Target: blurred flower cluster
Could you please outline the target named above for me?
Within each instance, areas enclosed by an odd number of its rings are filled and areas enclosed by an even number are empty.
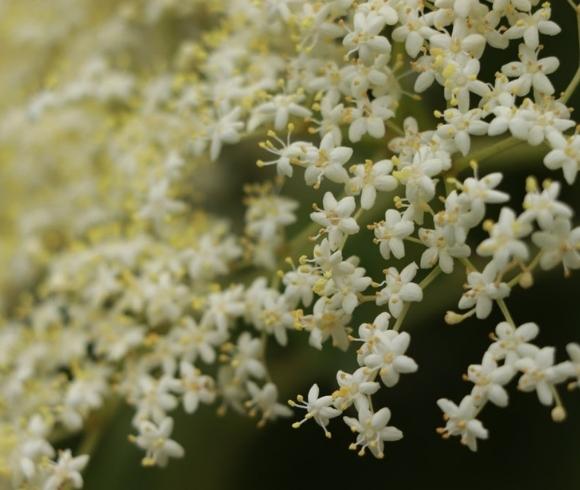
[[[551,4],[532,0],[146,0],[6,0],[0,3],[0,93],[0,483],[12,488],[78,489],[103,418],[122,402],[135,408],[129,440],[144,452],[143,466],[165,466],[169,459],[185,456],[171,413],[179,407],[192,415],[202,403],[256,417],[259,426],[302,409],[306,415],[293,428],[313,419],[330,438],[330,420],[341,418],[356,436],[350,448],[382,459],[385,443],[401,439],[404,433],[390,424],[391,410],[373,405],[373,395],[420,368],[409,352],[411,339],[404,320],[442,276],[461,269],[466,285],[456,289],[457,311],[441,312],[449,325],[474,317],[485,321],[496,307],[505,320],[489,327],[492,342],[464,376],[474,387],[458,404],[444,398],[437,402],[444,414],[443,438],[456,436],[472,450],[490,434],[477,417],[488,403],[505,408],[512,379],[521,391],[534,392],[558,423],[566,417],[558,385],[580,386],[580,344],[568,344],[569,361],[556,362],[554,347],[533,344],[540,327],[514,321],[507,304],[512,289],[533,287],[537,271],[560,268],[564,277],[580,267],[580,228],[574,225],[574,210],[559,198],[562,186],[574,186],[580,166],[580,141],[568,102],[580,80],[579,71],[563,93],[556,93],[551,76],[559,67],[561,53],[543,54],[542,37],[560,35],[561,28],[551,20]],[[311,347],[350,350],[359,368],[349,373],[337,367],[337,390],[324,396],[315,382],[307,395],[283,403],[265,357],[269,343],[287,346],[289,331],[303,331]],[[516,145],[536,147],[558,181],[527,179],[521,206],[502,187],[502,170],[487,171],[487,162]],[[430,126],[421,129],[408,108],[422,105],[420,92],[434,92],[440,109],[429,115]],[[346,251],[355,239],[379,250],[385,270],[367,270],[361,256]],[[382,313],[353,325],[353,313],[366,302],[376,305]],[[260,176],[236,195],[240,166],[251,168]],[[241,224],[222,202],[229,199],[246,209]],[[483,79],[500,50],[515,57],[492,68],[493,79]],[[65,448],[62,443],[77,433],[85,434],[79,447]],[[556,6],[580,17],[572,0]],[[286,192],[299,182],[308,193]]]

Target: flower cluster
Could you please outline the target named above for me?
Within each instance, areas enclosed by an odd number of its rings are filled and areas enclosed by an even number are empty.
[[[296,428],[312,418],[330,438],[329,423],[340,417],[356,436],[350,448],[382,459],[385,443],[402,439],[387,407],[375,408],[372,397],[417,370],[405,321],[432,283],[459,270],[465,275],[464,293],[457,287],[457,310],[444,314],[449,325],[474,317],[485,321],[496,307],[503,317],[480,364],[469,366],[465,378],[475,386],[459,404],[439,399],[447,425],[438,431],[445,437],[456,436],[473,451],[489,434],[478,417],[486,403],[508,406],[507,386],[516,376],[519,390],[534,391],[559,423],[567,415],[557,387],[568,380],[570,389],[580,385],[580,345],[568,343],[569,360],[555,363],[555,348],[534,345],[539,326],[530,322],[517,326],[505,302],[514,288],[531,288],[537,271],[560,268],[566,277],[580,267],[580,228],[574,224],[574,209],[560,199],[562,183],[528,177],[522,206],[516,206],[501,183],[509,168],[486,169],[486,161],[521,144],[541,153],[545,166],[573,186],[580,167],[580,141],[568,102],[580,80],[578,73],[562,94],[557,94],[551,76],[559,67],[558,57],[544,54],[541,38],[561,33],[548,4],[533,0],[215,0],[98,2],[93,0],[55,0],[43,15],[29,16],[30,0],[7,0],[1,9],[0,40],[7,47],[2,91],[15,97],[0,102],[0,181],[6,183],[0,196],[0,220],[6,239],[0,248],[0,486],[52,489],[80,487],[95,437],[120,402],[134,408],[130,441],[143,452],[143,466],[163,466],[186,453],[174,434],[174,410],[192,414],[205,404],[257,418],[257,425],[292,416],[292,407],[306,411]],[[337,370],[337,390],[322,396],[318,384],[285,405],[265,357],[270,343],[286,346],[295,331],[304,333],[313,349],[335,346],[357,359],[353,372]],[[511,46],[518,57],[498,65],[492,81],[479,74]],[[355,311],[368,302],[380,312],[365,323],[352,325]],[[364,241],[385,263],[378,271],[366,265]],[[65,435],[85,433],[79,448],[61,448]],[[438,100],[433,114],[419,101],[425,91]],[[175,27],[174,39],[164,39],[169,26]]]

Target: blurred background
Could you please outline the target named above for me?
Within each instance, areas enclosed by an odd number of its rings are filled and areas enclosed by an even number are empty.
[[[458,402],[471,388],[461,377],[469,364],[478,363],[489,343],[489,334],[502,318],[497,310],[487,321],[468,320],[453,327],[443,323],[445,310],[456,307],[465,277],[460,272],[436,281],[428,290],[423,305],[411,309],[404,326],[413,337],[409,353],[419,363],[419,372],[403,377],[397,388],[379,391],[376,405],[389,407],[393,414],[391,423],[405,432],[404,440],[387,445],[385,459],[361,458],[347,448],[353,438],[347,427],[336,419],[331,426],[333,440],[327,440],[318,426],[310,423],[295,431],[285,419],[258,430],[254,421],[232,413],[220,418],[213,408],[203,407],[193,416],[177,414],[175,437],[186,449],[186,458],[171,462],[166,469],[144,469],[139,465],[143,454],[127,441],[132,411],[122,406],[107,423],[85,475],[87,490],[167,490],[192,489],[209,490],[333,488],[366,487],[409,489],[580,489],[580,392],[562,394],[569,418],[562,424],[552,423],[549,409],[540,405],[534,394],[519,393],[512,382],[509,408],[486,407],[481,418],[490,433],[489,440],[481,442],[477,453],[472,453],[455,440],[444,441],[434,430],[444,423],[435,401],[442,396]],[[580,342],[580,276],[563,279],[561,269],[537,275],[537,284],[530,290],[515,289],[507,302],[517,323],[536,321],[542,330],[537,343],[555,346],[562,357],[567,341]],[[282,399],[293,398],[317,382],[324,394],[334,391],[336,371],[355,369],[354,345],[347,354],[333,350],[327,344],[321,352],[308,346],[306,334],[291,333],[289,348],[282,350],[271,344],[268,353],[273,378],[279,385]],[[256,142],[248,142],[246,147],[226,148],[218,164],[227,178],[212,200],[214,211],[240,223],[242,185],[273,176],[251,164],[241,165],[236,153],[251,161]],[[538,178],[563,178],[547,171],[541,162],[545,149],[529,149],[523,145],[494,159],[484,170],[501,169],[506,175],[502,188],[514,196],[510,205],[518,209],[524,192],[524,180],[531,173]],[[553,81],[558,92],[564,89],[576,70],[578,57],[576,20],[565,0],[555,0],[553,19],[563,27],[561,36],[545,39],[547,55],[558,54],[562,64]],[[26,91],[43,77],[48,58],[32,56],[21,59],[21,73],[1,74],[4,85]],[[414,114],[423,129],[433,126],[431,111],[440,108],[441,95],[434,88],[421,103],[405,106],[397,119]],[[349,242],[349,252],[363,257],[363,265],[377,278],[385,263],[368,239]],[[494,51],[481,71],[488,81],[505,60],[515,58],[516,45],[510,52]],[[287,192],[304,202],[302,220],[291,229],[296,235],[305,222],[310,203],[316,199],[300,185],[290,185]],[[580,211],[580,193],[576,187],[564,186],[562,199]],[[373,318],[380,311],[369,304],[358,309],[353,326]],[[67,15],[55,5],[54,16]],[[174,26],[169,19],[165,27],[170,34]],[[104,10],[117,2],[102,2]],[[569,103],[577,108],[577,94]],[[98,13],[100,3],[95,0],[93,7]]]

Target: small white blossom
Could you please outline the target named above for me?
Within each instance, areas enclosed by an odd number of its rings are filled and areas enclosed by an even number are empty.
[[[158,425],[146,419],[138,425],[139,434],[132,437],[133,442],[140,448],[146,451],[146,454],[142,461],[143,466],[158,466],[162,467],[166,466],[170,458],[180,458],[184,456],[184,450],[182,446],[170,438],[173,430],[173,419],[166,416]]]
[[[258,423],[259,426],[263,426],[267,421],[275,420],[279,417],[288,417],[292,415],[292,411],[285,405],[278,403],[278,391],[276,386],[272,383],[267,383],[261,388],[250,380],[246,385],[250,396],[250,400],[246,402],[246,406],[249,410],[252,417],[259,411],[261,413],[261,417]]]
[[[60,452],[57,462],[49,462],[49,475],[43,486],[43,490],[58,490],[69,484],[76,488],[81,488],[83,485],[83,479],[80,472],[85,468],[89,460],[89,455],[82,455],[73,457],[69,449]]]
[[[394,102],[390,96],[382,96],[371,101],[365,98],[357,101],[357,107],[351,110],[351,122],[348,133],[350,141],[355,143],[361,140],[364,135],[368,133],[372,138],[379,139],[385,136],[385,126],[384,121],[393,117]]]
[[[576,134],[567,137],[556,131],[552,131],[547,137],[552,149],[544,158],[544,163],[548,168],[553,170],[562,168],[564,176],[568,184],[572,184],[576,181],[576,176],[580,168],[580,135]]]
[[[183,387],[183,403],[185,411],[190,414],[196,411],[200,402],[207,404],[212,403],[215,399],[215,384],[213,378],[203,374],[191,364],[183,361],[180,365],[180,374]]]
[[[492,355],[489,352],[484,355],[481,365],[469,365],[466,378],[474,384],[471,395],[476,405],[481,405],[488,400],[498,406],[503,407],[507,406],[508,402],[508,396],[504,386],[509,383],[515,374],[514,368],[508,364],[499,367]]]
[[[480,421],[476,418],[479,410],[472,396],[464,397],[459,406],[447,399],[439,399],[437,403],[440,408],[444,413],[446,424],[444,428],[438,430],[445,438],[453,436],[460,436],[462,444],[466,445],[471,451],[477,451],[477,439],[488,439],[488,432]]]
[[[554,88],[551,82],[547,76],[557,70],[559,66],[559,59],[553,56],[537,60],[537,51],[524,44],[520,44],[518,54],[520,62],[510,62],[502,67],[502,72],[509,78],[517,78],[509,83],[510,88],[519,96],[526,96],[532,87],[538,92],[550,95],[554,93]]]
[[[306,413],[305,417],[301,420],[292,424],[293,428],[299,428],[305,421],[313,419],[323,430],[327,438],[331,438],[331,433],[326,429],[331,419],[338,416],[343,412],[333,406],[334,401],[332,396],[328,395],[320,397],[318,384],[313,384],[308,393],[306,402],[301,395],[297,396],[298,403],[291,401],[289,402],[290,406],[305,409]]]
[[[373,413],[365,403],[358,407],[358,418],[344,417],[344,421],[357,436],[356,442],[351,444],[348,448],[355,450],[360,447],[358,454],[363,456],[367,447],[375,457],[380,459],[384,457],[384,441],[390,442],[399,440],[403,437],[403,433],[395,427],[387,425],[391,417],[391,413],[387,406]]]
[[[415,277],[418,267],[414,262],[406,266],[399,274],[396,268],[391,267],[386,270],[386,274],[385,287],[378,292],[376,296],[376,304],[380,306],[387,303],[391,314],[397,319],[402,312],[404,303],[413,302],[420,302],[423,298],[423,292],[419,285],[411,281]]]
[[[374,370],[377,370],[383,382],[387,387],[391,387],[397,384],[401,374],[413,373],[417,371],[418,367],[415,361],[405,354],[410,343],[410,335],[406,332],[399,333],[393,330],[388,330],[384,332],[377,332],[375,335],[376,342],[373,346],[371,352],[365,356],[363,361],[366,366]]]
[[[506,364],[514,364],[519,358],[534,354],[537,348],[529,342],[535,338],[539,332],[539,328],[536,324],[531,322],[525,323],[516,328],[516,327],[507,322],[500,322],[497,326],[493,337],[495,342],[490,345],[489,351],[497,361],[505,359]]]
[[[351,374],[343,371],[337,371],[337,381],[340,388],[332,394],[332,398],[336,407],[343,411],[353,404],[358,402],[366,396],[369,396],[375,393],[380,389],[380,385],[371,379],[372,371],[362,367]]]
[[[515,362],[514,366],[523,373],[518,382],[518,389],[527,392],[532,391],[536,391],[538,398],[542,404],[549,406],[553,404],[553,383],[558,381],[559,376],[554,367],[555,348],[551,347],[545,347],[541,349],[537,349],[533,355],[525,357]]]
[[[311,219],[316,223],[324,227],[324,231],[328,234],[329,245],[332,250],[336,250],[340,245],[345,236],[354,234],[359,231],[359,227],[355,219],[351,217],[356,207],[355,199],[351,196],[345,197],[338,202],[331,192],[326,192],[323,198],[323,209],[311,213]]]
[[[560,184],[556,182],[548,182],[544,187],[543,191],[539,192],[536,185],[532,184],[533,189],[526,194],[523,204],[524,211],[519,219],[530,222],[535,220],[542,229],[549,229],[553,226],[555,218],[571,218],[573,214],[572,209],[567,205],[557,200],[560,190]]]
[[[393,169],[392,164],[389,160],[382,160],[374,163],[368,159],[364,164],[354,165],[350,170],[355,176],[348,181],[346,188],[350,194],[358,195],[360,192],[361,198],[361,205],[362,209],[370,209],[375,205],[377,191],[382,192],[392,191],[397,187],[398,182],[394,177],[390,175]]]
[[[318,150],[312,150],[307,158],[305,174],[304,175],[306,184],[318,188],[323,178],[326,178],[333,182],[340,183],[345,183],[348,179],[348,174],[344,166],[347,161],[351,158],[353,152],[352,148],[343,146],[336,146],[334,136],[329,132],[322,139]]]
[[[382,17],[372,15],[368,15],[360,12],[355,14],[354,19],[354,30],[348,33],[343,40],[344,46],[349,50],[348,55],[358,52],[360,57],[363,61],[367,61],[371,60],[373,54],[387,53],[390,52],[390,44],[387,38],[378,34],[383,30],[385,23]]]
[[[570,220],[563,218],[557,218],[549,228],[541,231],[535,232],[532,237],[533,242],[542,250],[542,255],[540,259],[540,266],[545,270],[551,269],[561,263],[567,276],[571,272],[569,271],[580,268],[580,226],[572,229]]]
[[[521,260],[528,260],[529,252],[527,245],[520,239],[529,235],[532,230],[530,224],[516,217],[515,213],[509,208],[505,207],[501,210],[498,222],[492,225],[490,232],[490,237],[482,242],[477,248],[477,253],[483,257],[492,256],[495,263],[500,269],[506,266],[509,261],[513,258]]]
[[[385,217],[384,221],[378,223],[374,226],[375,242],[379,244],[380,253],[385,260],[390,259],[391,252],[395,258],[399,258],[405,257],[405,250],[404,239],[412,234],[414,230],[414,225],[412,221],[406,220],[396,209],[388,209],[385,213]]]
[[[492,310],[493,300],[504,299],[510,294],[510,287],[504,282],[498,281],[498,268],[494,262],[490,262],[481,273],[476,271],[469,272],[467,276],[467,283],[464,287],[468,290],[462,296],[459,302],[459,309],[469,309],[475,306],[475,311],[477,318],[484,319],[488,317]]]

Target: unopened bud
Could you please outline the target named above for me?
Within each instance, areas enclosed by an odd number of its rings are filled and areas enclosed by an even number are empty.
[[[464,317],[464,316],[457,313],[453,311],[450,310],[446,312],[445,317],[445,322],[449,325],[454,325],[459,323],[463,321]]]
[[[528,271],[527,271],[523,273],[522,274],[519,280],[519,284],[522,288],[526,289],[531,287],[534,283],[534,281],[532,273]]]
[[[552,409],[551,414],[552,420],[555,422],[562,422],[566,419],[567,415],[567,414],[564,408],[560,404]]]

